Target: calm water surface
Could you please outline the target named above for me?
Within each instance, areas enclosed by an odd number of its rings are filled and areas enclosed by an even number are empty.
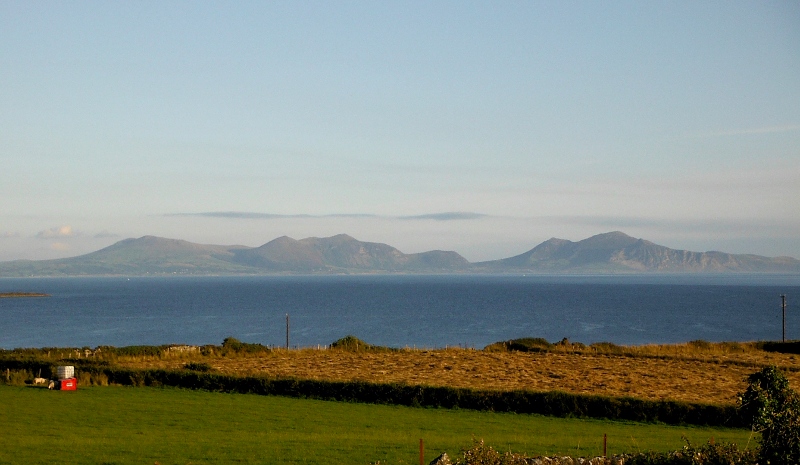
[[[0,279],[0,292],[20,291],[49,293],[52,297],[0,299],[0,348],[31,347],[68,347],[181,343],[192,344],[217,344],[230,335],[247,342],[285,345],[286,313],[290,316],[290,344],[302,346],[325,345],[350,333],[373,344],[397,347],[439,347],[459,345],[479,348],[496,341],[522,337],[543,337],[554,342],[563,338],[586,343],[608,341],[623,344],[664,343],[702,339],[710,341],[776,340],[781,338],[780,294],[787,294],[787,338],[800,340],[800,276],[573,276],[565,277],[525,276],[368,276],[89,278]]]

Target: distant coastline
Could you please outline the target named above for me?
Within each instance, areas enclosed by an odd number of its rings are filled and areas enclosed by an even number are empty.
[[[720,252],[697,252],[673,249],[615,231],[596,235],[577,242],[552,238],[521,254],[503,259],[472,263],[454,251],[438,250],[407,254],[387,244],[360,241],[345,234],[324,238],[313,237],[297,240],[283,236],[257,247],[198,244],[181,240],[147,236],[136,239],[125,239],[103,249],[76,257],[51,260],[20,260],[0,263],[0,277],[196,275],[323,275],[346,274],[543,274],[571,275],[622,274],[775,273],[800,275],[800,260],[789,257],[771,257]]]
[[[4,293],[0,293],[0,298],[14,298],[35,297],[50,297],[50,294],[43,293],[29,292],[6,292]]]

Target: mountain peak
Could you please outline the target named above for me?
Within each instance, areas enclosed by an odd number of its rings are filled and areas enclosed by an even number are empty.
[[[620,231],[614,231],[595,235],[581,241],[578,243],[591,244],[601,244],[605,245],[624,244],[630,244],[639,240]]]
[[[522,254],[504,259],[472,264],[455,252],[440,251],[406,254],[387,244],[360,241],[346,234],[323,238],[293,239],[287,236],[281,236],[259,247],[204,245],[176,239],[169,239],[150,235],[122,240],[110,246],[92,253],[68,259],[0,263],[0,276],[68,276],[91,275],[324,273],[460,273],[464,272],[483,273],[627,273],[660,272],[664,273],[711,272],[800,273],[800,261],[789,257],[771,258],[753,255],[734,255],[721,252],[694,252],[672,249],[613,230],[577,242],[553,237]]]
[[[577,242],[554,238],[549,239],[527,252],[510,258],[477,264],[483,268],[545,273],[622,273],[655,272],[796,272],[800,271],[800,261],[792,259],[786,260],[755,256],[735,255],[718,252],[710,252],[702,253],[671,249],[642,239],[637,239],[619,231],[614,231],[596,235]]]

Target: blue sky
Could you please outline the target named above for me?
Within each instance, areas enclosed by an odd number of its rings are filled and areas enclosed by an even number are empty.
[[[58,258],[94,251],[123,238],[156,235],[204,243],[258,245],[283,235],[298,238],[346,233],[361,240],[388,243],[407,253],[438,249],[455,250],[473,261],[507,257],[525,251],[552,236],[574,240],[617,229],[674,248],[800,257],[800,2],[587,2],[426,2],[1,2],[0,10],[0,260]]]

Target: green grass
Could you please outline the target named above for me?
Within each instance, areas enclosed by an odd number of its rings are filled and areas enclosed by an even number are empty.
[[[390,463],[418,464],[419,439],[424,438],[426,447],[426,463],[443,451],[453,456],[471,445],[472,438],[483,439],[498,450],[540,454],[600,455],[603,433],[608,435],[609,453],[674,450],[682,447],[682,434],[698,445],[713,437],[718,441],[734,442],[743,447],[748,443],[749,431],[731,429],[667,426],[593,420],[562,419],[539,416],[357,404],[173,389],[116,387],[81,388],[76,392],[58,392],[37,388],[0,385],[0,463],[173,464],[239,463],[324,464],[365,464],[378,460]]]

